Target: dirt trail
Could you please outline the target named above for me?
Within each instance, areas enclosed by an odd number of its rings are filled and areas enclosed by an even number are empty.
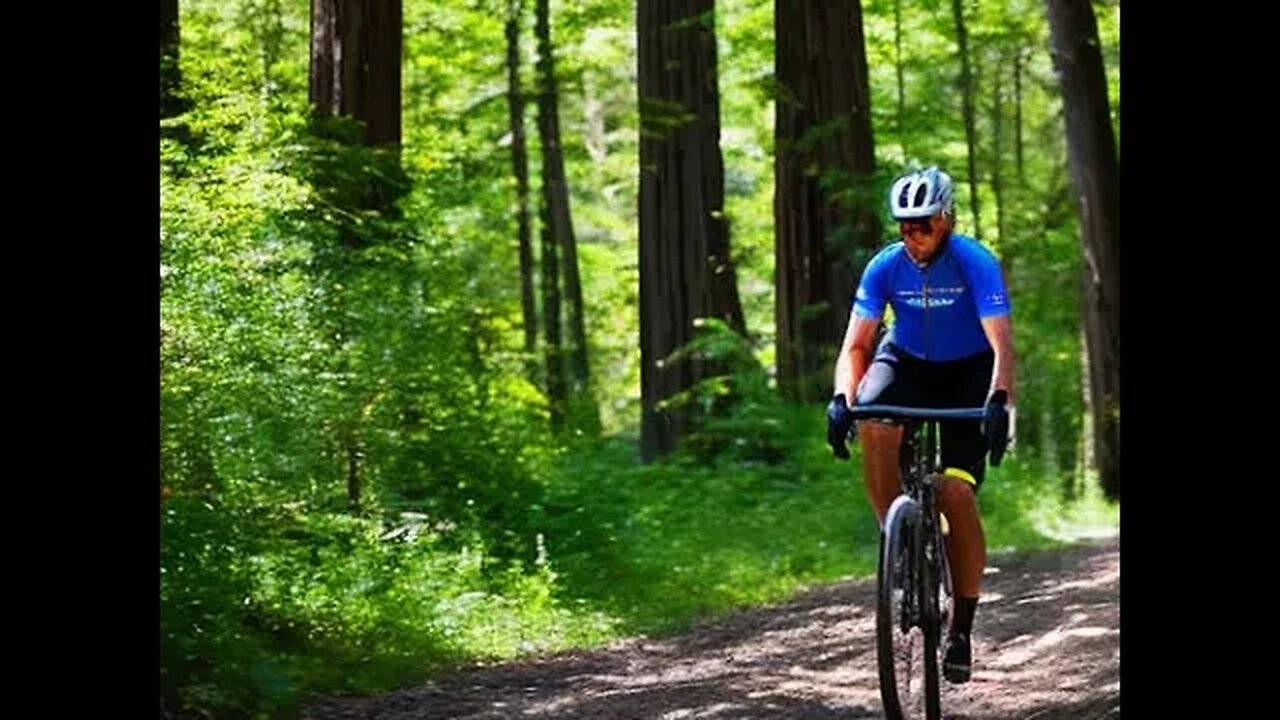
[[[320,720],[352,719],[645,718],[672,720],[691,718],[881,718],[874,639],[874,584],[873,580],[837,584],[816,589],[784,605],[748,611],[671,638],[630,640],[597,650],[455,673],[424,686],[372,698],[329,698],[308,707],[304,717]],[[1014,556],[991,555],[976,622],[973,679],[964,686],[944,685],[944,717],[968,720],[1076,720],[1119,717],[1119,539],[1110,538],[1056,552]]]

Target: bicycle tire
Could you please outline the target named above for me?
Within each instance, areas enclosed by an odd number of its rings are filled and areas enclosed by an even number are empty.
[[[919,652],[927,639],[922,615],[925,585],[920,582],[919,572],[923,569],[921,550],[920,515],[918,505],[908,496],[900,496],[891,507],[880,540],[881,547],[877,575],[877,608],[876,615],[877,661],[882,704],[887,720],[908,720],[925,717],[928,711],[927,687],[922,687],[914,672],[916,657],[927,654]]]

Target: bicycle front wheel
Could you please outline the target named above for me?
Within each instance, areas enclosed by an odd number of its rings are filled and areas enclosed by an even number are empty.
[[[886,717],[890,720],[935,720],[939,717],[936,625],[930,633],[930,620],[937,621],[936,614],[930,619],[928,589],[930,579],[924,556],[923,530],[918,505],[910,498],[904,496],[895,501],[887,516],[881,538],[881,548],[877,581],[877,656],[881,697]]]

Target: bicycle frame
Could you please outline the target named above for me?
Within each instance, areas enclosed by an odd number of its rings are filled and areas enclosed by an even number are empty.
[[[890,419],[907,421],[903,436],[904,447],[899,457],[903,491],[892,503],[885,519],[885,527],[890,527],[899,514],[912,521],[911,526],[923,528],[922,536],[912,543],[911,550],[917,560],[923,552],[925,562],[933,563],[950,595],[950,571],[945,554],[945,541],[940,531],[937,512],[935,479],[940,475],[942,468],[940,464],[938,422],[944,420],[980,420],[986,417],[986,408],[932,409],[885,405],[860,405],[851,409],[855,419]],[[908,564],[914,570],[918,565],[913,561]],[[910,586],[915,587],[913,578]]]
[[[937,419],[927,419],[922,421],[912,421],[904,428],[903,447],[900,457],[901,493],[891,505],[885,519],[886,528],[896,522],[896,516],[905,515],[909,519],[908,526],[920,529],[908,542],[908,552],[911,559],[907,564],[911,574],[907,579],[907,587],[918,588],[922,560],[934,570],[929,576],[941,579],[950,595],[950,573],[947,561],[944,542],[937,517],[935,480],[941,469],[938,463],[938,434]],[[925,614],[933,615],[932,604],[936,602],[936,588],[921,588],[921,594],[909,593],[905,599],[906,612],[902,620],[904,633],[912,624],[925,630]]]
[[[944,619],[949,613],[940,596],[944,589],[949,597],[952,590],[945,543],[936,509],[936,481],[940,476],[939,431],[938,422],[942,420],[978,420],[985,417],[985,408],[945,410],[876,405],[864,405],[851,408],[855,418],[887,418],[906,421],[902,448],[898,458],[902,484],[901,492],[890,506],[881,531],[881,556],[877,595],[877,641],[882,693],[887,715],[893,718],[903,717],[892,658],[894,641],[885,629],[894,628],[905,637],[914,626],[924,635],[926,716],[930,718],[941,717],[936,653]],[[896,597],[898,606],[894,611],[892,597]],[[901,552],[900,560],[889,560]]]

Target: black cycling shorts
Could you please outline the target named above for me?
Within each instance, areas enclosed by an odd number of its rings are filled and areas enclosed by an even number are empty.
[[[858,389],[857,404],[881,404],[931,408],[972,408],[984,406],[988,397],[994,363],[994,353],[989,350],[961,359],[941,362],[925,361],[909,354],[886,338],[879,348]],[[939,422],[941,453],[944,467],[960,468],[972,475],[976,483],[975,491],[981,486],[985,473],[987,445],[981,431],[981,420],[945,420]]]

